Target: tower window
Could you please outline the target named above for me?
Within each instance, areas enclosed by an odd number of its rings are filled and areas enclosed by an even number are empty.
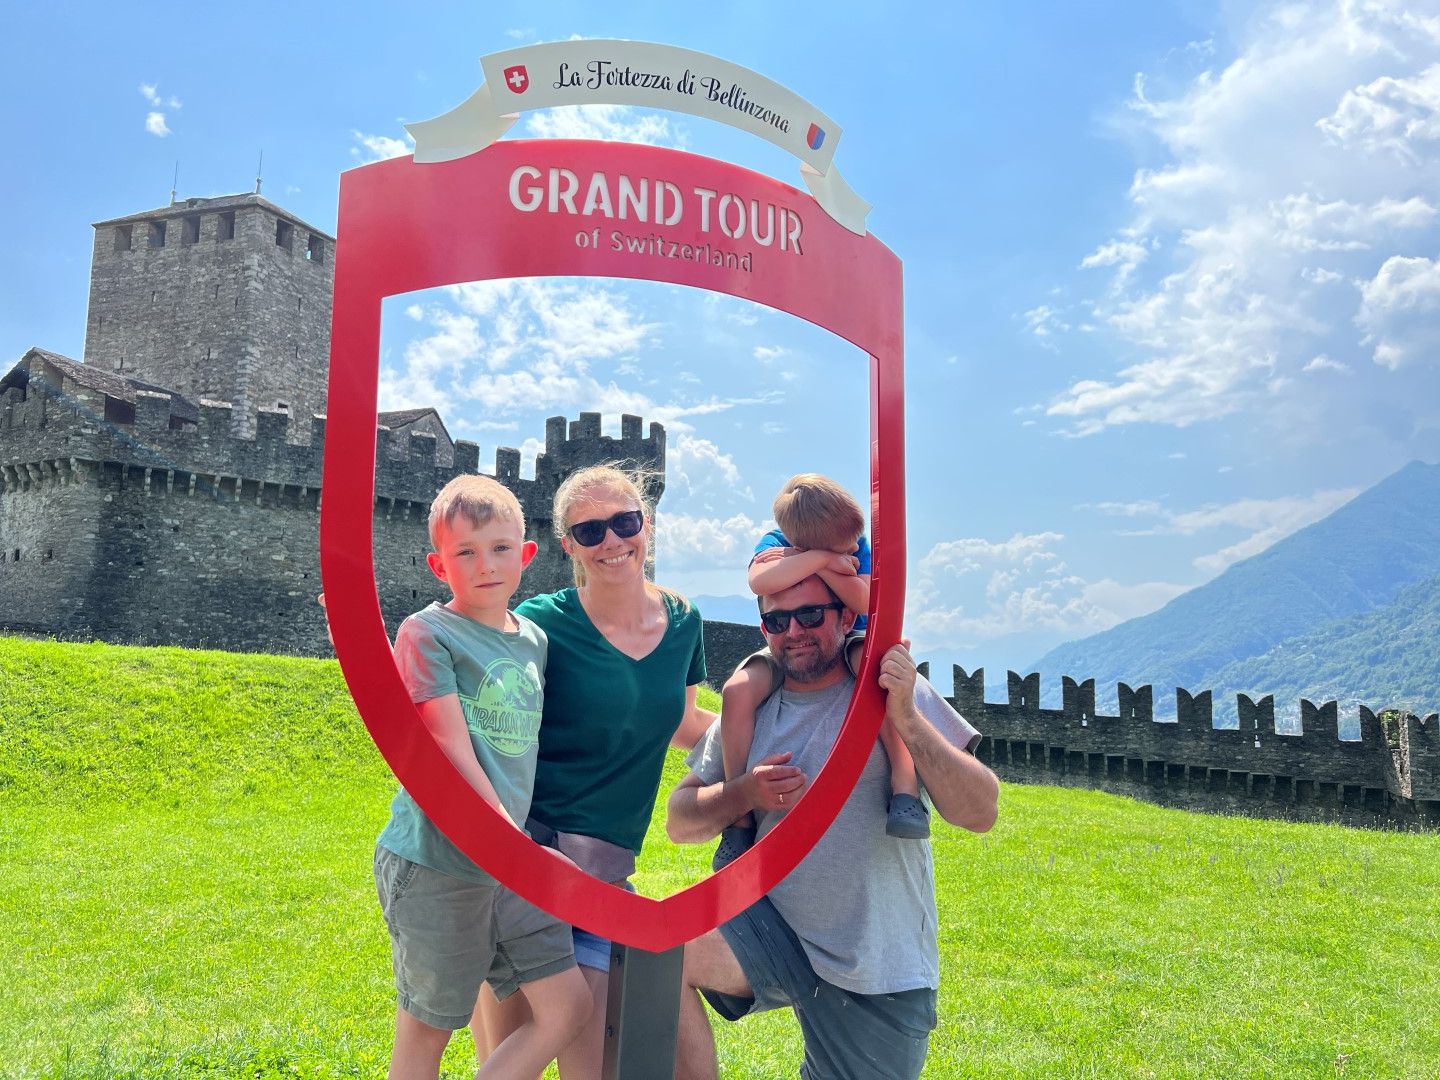
[[[323,239],[313,234],[308,237],[307,243],[306,258],[316,263],[323,263],[324,259],[324,243]]]
[[[116,227],[114,238],[114,251],[119,252],[132,250],[133,244],[133,225],[127,224]]]
[[[297,295],[297,312],[300,312],[302,310],[303,302],[303,298]]]
[[[232,211],[219,214],[219,226],[216,238],[221,241],[234,239],[235,235],[236,221],[236,214]]]
[[[150,248],[161,248],[165,246],[166,234],[166,222],[162,221],[150,222],[148,240]]]
[[[282,220],[277,220],[276,227],[276,245],[288,251],[292,251],[293,235],[293,224]]]
[[[200,215],[189,215],[182,219],[182,245],[193,245],[199,241],[200,233]]]
[[[219,284],[215,284],[213,288],[213,298],[218,300],[219,291],[220,287]]]

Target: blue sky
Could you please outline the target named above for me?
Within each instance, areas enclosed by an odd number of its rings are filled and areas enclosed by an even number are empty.
[[[1025,664],[1050,646],[1146,612],[1325,513],[1412,458],[1439,458],[1440,7],[1432,3],[1180,3],[915,7],[906,22],[877,6],[637,5],[620,12],[579,4],[312,5],[178,6],[27,5],[8,14],[0,59],[11,148],[2,174],[9,256],[0,270],[0,363],[13,363],[33,344],[81,357],[92,222],[166,203],[177,159],[180,197],[250,191],[262,148],[266,196],[319,227],[333,229],[339,172],[408,148],[401,124],[446,112],[480,83],[480,54],[574,35],[652,40],[709,52],[789,85],[844,127],[834,162],[873,209],[868,223],[906,265],[910,631],[922,656],[1000,671]],[[825,471],[860,493],[866,487],[866,362],[853,348],[787,316],[680,288],[614,281],[526,281],[397,297],[386,306],[382,386],[387,406],[439,405],[455,436],[534,452],[547,415],[600,409],[610,431],[623,410],[666,422],[671,447],[659,553],[660,580],[699,595],[741,594],[747,553],[780,483],[795,470]],[[688,116],[598,108],[526,114],[510,135],[641,139],[735,161],[799,186],[795,160],[752,137]]]

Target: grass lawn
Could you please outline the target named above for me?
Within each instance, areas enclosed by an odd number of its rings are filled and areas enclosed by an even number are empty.
[[[0,988],[0,1075],[7,1077],[367,1077],[383,1075],[393,1014],[387,943],[370,880],[370,857],[395,785],[357,719],[334,662],[0,639]],[[1190,814],[1080,790],[1007,786],[999,825],[983,838],[941,828],[935,844],[945,982],[927,1076],[1278,1076],[1427,1077],[1440,1075],[1440,1015],[1430,982],[1439,963],[1433,899],[1440,894],[1440,838]],[[768,1078],[796,1075],[799,1033],[788,1015],[720,1027],[722,1076]],[[695,879],[709,851],[674,848],[653,830],[638,885],[653,896]],[[469,1076],[474,1055],[462,1036],[446,1055],[447,1076]],[[667,786],[682,774],[678,756],[670,762]]]

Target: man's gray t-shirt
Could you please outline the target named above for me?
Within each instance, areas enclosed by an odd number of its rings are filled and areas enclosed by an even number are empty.
[[[933,868],[929,841],[891,838],[885,832],[890,787],[888,757],[878,739],[851,795],[810,853],[769,894],[772,903],[798,936],[818,977],[853,993],[873,995],[940,986]],[[791,751],[792,761],[813,781],[834,746],[853,692],[854,680],[848,675],[837,684],[814,692],[777,691],[757,711],[748,766],[775,752]],[[952,744],[969,750],[981,737],[926,680],[916,679],[915,702],[920,713]],[[686,759],[703,784],[714,784],[725,778],[717,723]],[[758,813],[761,836],[779,821],[779,813]]]
[[[458,695],[475,755],[513,821],[523,822],[528,815],[534,784],[548,642],[543,630],[523,616],[516,616],[519,632],[509,633],[479,623],[436,602],[406,619],[395,638],[395,663],[413,702],[420,703],[450,694]],[[492,885],[496,880],[465,855],[425,815],[403,787],[392,801],[390,820],[377,841],[381,846],[409,860],[454,877]]]

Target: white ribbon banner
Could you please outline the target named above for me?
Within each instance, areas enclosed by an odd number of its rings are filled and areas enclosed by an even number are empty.
[[[800,158],[802,179],[822,208],[847,229],[864,236],[870,204],[859,197],[832,166],[833,153],[842,133],[838,125],[804,99],[779,84],[752,71],[700,52],[652,43],[612,40],[580,40],[533,45],[494,53],[480,58],[486,79],[471,97],[451,111],[429,120],[405,125],[416,142],[414,158],[417,163],[441,162],[465,156],[492,144],[512,126],[522,110],[581,104],[618,104],[682,112],[715,120],[759,136]]]

